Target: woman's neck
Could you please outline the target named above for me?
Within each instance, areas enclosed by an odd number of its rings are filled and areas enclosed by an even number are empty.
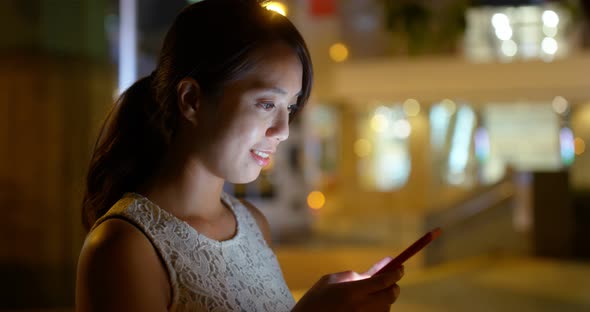
[[[179,218],[184,220],[193,218],[197,218],[205,220],[213,220],[224,213],[225,208],[222,204],[220,200],[221,193],[223,188],[224,180],[214,175],[206,169],[204,165],[197,160],[191,159],[172,159],[168,157],[154,177],[138,190],[142,194],[162,208]]]

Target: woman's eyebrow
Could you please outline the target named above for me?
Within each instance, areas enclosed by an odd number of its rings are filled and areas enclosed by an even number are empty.
[[[271,92],[283,95],[287,95],[288,93],[287,91],[281,88],[277,87],[268,87],[266,88],[262,88],[265,90],[271,91]],[[296,97],[300,96],[302,92],[300,91],[296,94],[295,95]]]
[[[251,82],[247,88],[257,92],[269,92],[281,95],[288,95],[288,91],[278,86],[273,82],[266,81],[262,79],[255,79],[255,80]],[[294,97],[298,97],[302,95],[302,90],[299,90],[294,96]]]

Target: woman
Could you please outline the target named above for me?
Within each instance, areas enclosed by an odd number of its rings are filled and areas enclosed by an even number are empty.
[[[400,292],[396,282],[401,278],[402,270],[370,276],[390,259],[384,259],[365,274],[342,272],[324,276],[296,305],[285,283],[275,257],[269,246],[269,226],[263,215],[251,204],[241,202],[222,192],[223,182],[246,183],[255,180],[278,146],[289,134],[289,122],[303,107],[309,97],[312,80],[311,60],[303,39],[291,23],[284,17],[262,8],[256,0],[205,0],[184,9],[175,20],[164,41],[156,70],[149,76],[139,80],[122,95],[104,126],[90,165],[83,205],[84,223],[89,232],[79,259],[77,282],[76,307],[79,311],[387,311]]]

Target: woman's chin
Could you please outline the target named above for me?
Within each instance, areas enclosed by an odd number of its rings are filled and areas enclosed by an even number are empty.
[[[246,184],[252,182],[256,180],[260,174],[260,170],[258,170],[258,171],[254,173],[250,173],[246,175],[236,176],[238,177],[231,177],[227,179],[225,180],[233,184]]]

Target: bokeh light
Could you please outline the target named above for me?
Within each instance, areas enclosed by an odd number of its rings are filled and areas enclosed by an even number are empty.
[[[563,97],[561,96],[557,96],[553,99],[552,104],[552,106],[555,112],[559,114],[563,114],[567,112],[569,108],[569,104],[567,100]]]
[[[329,54],[332,60],[336,62],[342,62],[348,59],[349,53],[348,47],[342,43],[334,43],[329,49]]]
[[[559,21],[559,17],[555,11],[549,10],[545,10],[542,15],[542,18],[544,25],[554,28],[558,26]]]
[[[508,16],[505,14],[501,13],[497,13],[493,15],[492,20],[492,25],[493,25],[495,29],[495,33],[498,38],[502,40],[508,40],[512,38],[513,33]]]
[[[542,50],[546,53],[552,55],[556,53],[558,49],[558,45],[557,41],[553,38],[549,37],[545,37],[542,41],[541,44]]]
[[[323,208],[325,204],[326,200],[326,199],[323,193],[319,191],[311,191],[307,197],[307,203],[310,208],[316,210]]]
[[[371,119],[370,124],[371,128],[376,132],[382,132],[386,130],[389,126],[389,121],[385,115],[379,113],[374,115]]]
[[[408,138],[411,132],[411,127],[410,123],[406,120],[405,119],[402,119],[395,121],[393,125],[393,132],[396,137],[403,139]]]
[[[420,103],[415,99],[407,99],[403,104],[403,108],[406,115],[412,117],[417,116],[420,112]]]
[[[516,55],[518,51],[518,48],[516,44],[513,40],[506,40],[502,42],[501,46],[501,50],[503,54],[509,57],[512,57]]]
[[[456,110],[456,106],[455,102],[449,99],[444,99],[441,103],[440,102],[441,106],[445,108],[445,109],[448,113],[450,115],[454,114]]]
[[[575,153],[576,155],[580,155],[584,153],[585,151],[586,145],[584,140],[578,137],[576,137],[574,141],[574,147]]]
[[[369,156],[372,151],[372,145],[370,141],[366,139],[358,139],[354,144],[354,151],[357,156],[361,158]]]

